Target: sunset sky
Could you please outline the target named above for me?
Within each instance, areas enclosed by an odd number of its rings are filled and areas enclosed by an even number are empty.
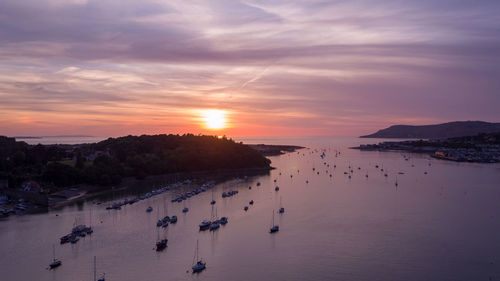
[[[132,134],[183,133],[225,134],[230,136],[299,135],[362,135],[393,124],[428,124],[459,120],[500,121],[500,0],[434,0],[408,1],[356,0],[334,1],[229,0],[225,1],[153,0],[1,0],[0,5],[0,135],[74,135],[116,136]],[[226,118],[223,125],[212,119],[211,128],[207,125],[206,112]]]

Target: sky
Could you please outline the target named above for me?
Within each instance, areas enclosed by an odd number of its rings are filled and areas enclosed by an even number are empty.
[[[366,0],[325,1],[239,0],[140,0],[1,0],[0,5],[0,135],[17,136],[77,135],[112,136],[167,133],[222,134],[230,136],[310,136],[321,135],[354,136],[366,134],[394,124],[431,124],[459,120],[477,120],[500,122],[500,0],[422,0],[418,1]],[[225,127],[216,129],[207,127],[203,112],[223,111]]]

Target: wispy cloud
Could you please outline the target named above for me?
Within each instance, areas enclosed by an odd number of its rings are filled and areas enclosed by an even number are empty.
[[[203,132],[199,125],[192,122],[194,109],[218,108],[230,111],[231,127],[226,134],[362,134],[393,123],[422,123],[469,119],[500,121],[498,110],[500,106],[500,2],[455,0],[431,1],[378,0],[320,1],[242,0],[192,1],[72,0],[5,0],[0,2],[0,134],[18,135],[44,131],[50,134],[77,133],[118,135],[131,133],[174,132]]]

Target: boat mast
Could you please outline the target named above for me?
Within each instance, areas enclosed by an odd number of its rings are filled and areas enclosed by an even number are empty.
[[[195,254],[193,258],[193,262],[192,264],[194,265],[196,261],[197,263],[198,259],[198,239],[197,242],[195,250]]]

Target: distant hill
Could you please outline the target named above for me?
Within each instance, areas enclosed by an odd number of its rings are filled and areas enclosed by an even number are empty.
[[[360,138],[409,138],[432,139],[450,138],[476,135],[482,133],[491,133],[500,132],[500,123],[492,123],[480,121],[457,121],[455,122],[450,122],[441,124],[412,126],[413,125],[394,125],[384,129],[380,130],[373,134],[362,136]]]

